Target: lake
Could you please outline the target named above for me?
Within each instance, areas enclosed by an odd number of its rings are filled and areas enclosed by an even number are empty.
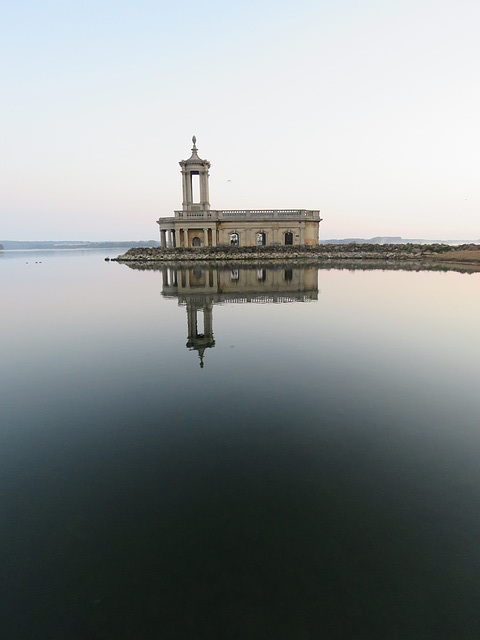
[[[104,261],[107,251],[5,252],[0,258],[2,308],[0,413],[0,546],[2,559],[1,638],[30,639],[253,639],[478,639],[480,632],[480,342],[479,338],[480,274],[432,271],[322,269],[284,265],[141,269]]]

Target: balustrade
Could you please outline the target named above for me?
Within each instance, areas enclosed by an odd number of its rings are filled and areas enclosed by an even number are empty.
[[[319,211],[300,209],[302,210],[219,210],[197,211],[175,211],[175,219],[185,219],[200,220],[204,219],[215,220],[254,219],[259,218],[276,219],[280,218],[285,219],[303,219],[307,218],[314,219],[319,219]]]

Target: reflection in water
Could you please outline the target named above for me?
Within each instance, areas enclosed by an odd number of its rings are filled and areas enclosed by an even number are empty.
[[[318,270],[314,268],[267,268],[255,266],[251,268],[217,269],[197,267],[186,269],[162,267],[163,281],[162,295],[167,298],[177,298],[179,305],[185,305],[187,312],[188,339],[186,345],[191,350],[197,351],[200,359],[200,367],[204,368],[204,353],[207,348],[213,348],[215,344],[213,333],[213,305],[225,303],[288,303],[318,300]],[[199,330],[199,314],[203,315],[203,330]]]
[[[478,603],[480,599],[480,465],[480,364],[478,274],[329,270],[321,271],[322,304],[295,304],[317,298],[317,273],[286,267],[229,265],[228,269],[165,269],[163,274],[104,262],[102,254],[75,259],[62,255],[28,266],[22,258],[3,260],[0,275],[3,308],[1,344],[0,549],[2,600],[0,604],[0,639],[84,638],[109,639],[313,638],[479,640]],[[185,349],[186,338],[208,362],[199,374],[195,355]],[[192,304],[187,331],[184,318],[188,300]]]

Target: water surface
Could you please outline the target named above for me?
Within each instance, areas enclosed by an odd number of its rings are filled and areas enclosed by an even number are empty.
[[[0,478],[0,547],[2,555],[1,637],[9,638],[478,638],[480,590],[480,408],[479,275],[441,272],[322,270],[259,266],[247,269],[138,270],[103,260],[106,251],[5,255],[0,260],[2,300]]]

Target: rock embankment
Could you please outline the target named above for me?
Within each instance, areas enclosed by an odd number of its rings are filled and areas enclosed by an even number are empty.
[[[321,245],[310,247],[287,247],[283,246],[255,247],[155,248],[131,248],[124,254],[114,259],[119,262],[220,262],[261,261],[284,261],[288,260],[324,263],[343,261],[364,261],[403,262],[412,261],[424,263],[439,263],[480,264],[480,245],[466,244],[455,247],[444,244],[383,244],[385,245],[351,243],[338,245]]]

